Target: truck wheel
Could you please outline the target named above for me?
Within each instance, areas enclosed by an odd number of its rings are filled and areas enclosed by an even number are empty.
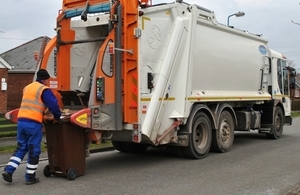
[[[274,115],[273,126],[272,133],[269,133],[265,135],[270,139],[279,139],[281,136],[283,132],[283,127],[284,123],[283,112],[281,108],[280,107],[276,107],[275,113]]]
[[[231,115],[228,111],[223,111],[221,114],[219,121],[219,125],[217,129],[216,130],[212,132],[212,151],[225,153],[226,152],[230,151],[231,148],[233,144],[234,138],[234,124],[233,119]]]
[[[206,114],[202,112],[199,112],[194,116],[191,127],[192,129],[191,133],[189,136],[189,145],[186,147],[182,147],[182,150],[185,156],[189,158],[198,159],[204,158],[208,153],[210,149],[211,145],[212,137],[211,124],[209,119]]]

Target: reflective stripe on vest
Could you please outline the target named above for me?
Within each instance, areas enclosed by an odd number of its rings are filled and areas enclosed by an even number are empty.
[[[43,116],[45,109],[46,111],[46,106],[42,101],[41,96],[44,89],[48,88],[48,87],[38,82],[33,82],[25,87],[23,91],[23,95],[18,115],[18,118],[24,118],[31,119],[40,122],[44,121],[43,120]]]

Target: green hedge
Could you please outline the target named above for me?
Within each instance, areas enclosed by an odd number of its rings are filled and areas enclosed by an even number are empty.
[[[1,134],[6,135],[12,135],[16,134],[17,128],[17,124],[14,123],[4,118],[4,114],[0,114],[0,137],[2,137]]]

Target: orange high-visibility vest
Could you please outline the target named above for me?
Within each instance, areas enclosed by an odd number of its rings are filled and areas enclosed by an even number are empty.
[[[46,110],[46,106],[42,101],[41,96],[44,89],[48,88],[48,87],[38,82],[33,82],[25,87],[23,90],[23,95],[20,108],[18,114],[18,118],[24,118],[29,119],[40,122],[41,122],[42,124],[44,111]]]

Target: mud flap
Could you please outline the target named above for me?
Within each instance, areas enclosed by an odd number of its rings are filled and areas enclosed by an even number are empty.
[[[290,116],[286,116],[285,119],[285,125],[292,125],[292,117]]]

